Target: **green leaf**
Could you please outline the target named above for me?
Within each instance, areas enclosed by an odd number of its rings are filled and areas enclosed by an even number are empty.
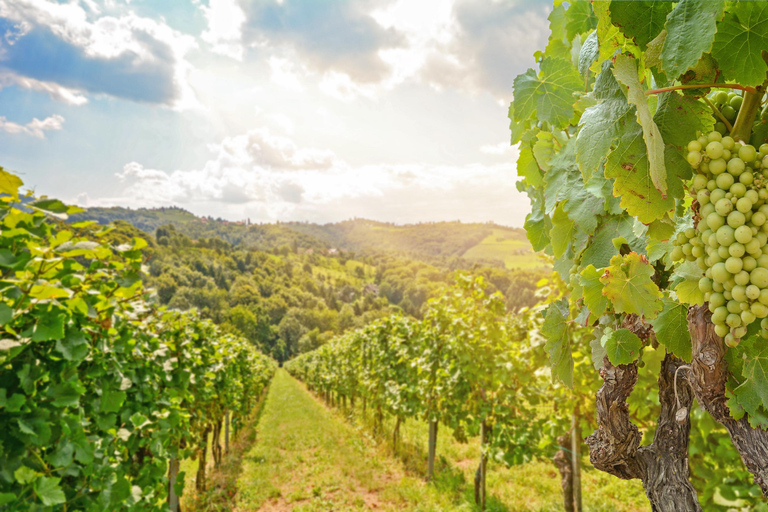
[[[60,479],[58,478],[54,478],[42,477],[36,481],[34,485],[37,496],[45,506],[51,506],[61,504],[66,502],[66,497],[63,491],[59,485]]]
[[[763,411],[768,410],[768,345],[764,343],[759,343],[749,351],[744,353],[743,374],[744,382],[733,391],[737,396],[739,403],[746,411],[750,416],[759,414],[761,408]]]
[[[612,257],[618,254],[618,252],[611,241],[616,236],[618,224],[614,221],[606,222],[599,226],[594,235],[590,240],[582,256],[581,266],[593,265],[596,268],[603,268],[609,265]]]
[[[590,1],[586,0],[571,0],[565,14],[566,23],[565,24],[566,37],[568,41],[572,41],[576,35],[587,32],[595,28],[597,24],[597,20],[593,13]]]
[[[661,193],[662,197],[666,197],[667,185],[666,169],[664,165],[664,142],[658,127],[654,121],[648,105],[644,91],[638,77],[638,68],[637,61],[632,57],[625,55],[617,55],[614,60],[613,73],[617,80],[628,88],[627,95],[628,102],[634,106],[638,122],[641,126],[646,147],[651,179],[655,187]]]
[[[519,155],[517,162],[517,172],[518,176],[522,177],[524,182],[529,185],[535,187],[540,187],[543,183],[543,177],[530,147],[526,144],[521,144]]]
[[[80,332],[72,329],[68,329],[64,338],[56,341],[56,350],[62,354],[67,361],[80,361],[86,357],[90,350],[90,348],[84,335]]]
[[[645,257],[633,252],[625,256],[617,255],[612,258],[610,267],[606,268],[599,281],[605,285],[603,293],[610,302],[615,312],[622,313],[636,314],[648,318],[655,318],[658,312],[662,309],[661,294],[658,287],[652,280],[654,270]]]
[[[37,472],[26,466],[20,466],[14,473],[14,477],[17,482],[24,485],[34,482],[41,474]]]
[[[11,307],[4,303],[0,303],[0,325],[5,325],[13,319],[13,311]]]
[[[654,184],[651,177],[642,128],[633,121],[633,126],[627,127],[616,148],[609,154],[605,169],[605,178],[615,178],[614,185],[614,195],[621,197],[621,205],[629,214],[638,218],[641,222],[648,224],[663,217],[666,213],[674,208],[674,199],[670,197],[664,198]]]
[[[606,354],[611,364],[615,365],[630,364],[636,360],[642,347],[642,342],[636,335],[627,329],[619,329],[607,333],[601,338],[601,343],[606,350]]]
[[[665,73],[671,79],[676,78],[695,65],[704,54],[710,51],[717,30],[716,23],[722,12],[724,2],[720,0],[680,0],[667,18],[666,27],[667,34],[661,54],[662,66]]]
[[[656,319],[652,320],[651,323],[655,331],[658,342],[664,344],[668,350],[687,362],[691,362],[692,354],[692,347],[687,318],[688,307],[666,298],[663,298],[663,309]]]
[[[678,300],[682,303],[690,305],[703,305],[705,301],[705,297],[699,288],[699,282],[703,274],[695,262],[688,261],[678,265],[673,274],[670,288],[674,288]]]
[[[552,304],[548,307],[544,323],[541,329],[542,335],[547,339],[545,347],[549,354],[549,360],[553,378],[557,377],[569,387],[573,387],[573,374],[574,364],[570,344],[570,338],[568,334],[568,326],[566,321],[568,316],[568,305],[566,299]]]
[[[0,493],[0,506],[16,501],[17,497],[15,494],[11,493]]]
[[[42,300],[54,298],[67,298],[71,295],[70,291],[56,286],[42,285],[33,285],[30,290],[29,297]]]
[[[565,204],[565,210],[570,218],[578,228],[588,235],[592,235],[597,228],[599,216],[605,211],[605,200],[593,194],[583,183],[581,176],[577,173],[575,179],[565,192],[567,200]]]
[[[607,351],[602,343],[603,329],[598,327],[594,329],[594,337],[590,342],[592,360],[594,369],[598,371],[604,366],[604,359],[607,354]]]
[[[101,411],[105,413],[116,413],[120,411],[127,395],[122,391],[117,391],[105,390],[102,395],[101,402]]]
[[[567,249],[573,237],[574,229],[574,223],[568,217],[564,210],[565,203],[560,203],[553,214],[552,221],[553,226],[550,234],[550,238],[552,242],[553,253],[556,258],[561,258]]]
[[[579,125],[580,129],[576,139],[576,158],[585,181],[589,181],[607,155],[613,143],[623,131],[623,126],[628,122],[633,123],[631,107],[611,71],[610,60],[603,65],[603,71],[598,75],[593,92],[595,99],[599,101],[597,105],[587,108],[580,118]]]
[[[580,50],[578,64],[579,73],[585,77],[591,66],[596,60],[599,54],[599,47],[598,43],[597,32],[592,32],[585,40]]]
[[[659,104],[654,119],[660,130],[665,144],[670,145],[682,150],[687,147],[688,142],[697,138],[699,132],[706,133],[712,131],[714,124],[714,117],[708,107],[702,102],[693,97],[680,94],[675,91],[659,94]]]
[[[515,119],[514,112],[513,104],[511,102],[508,111],[508,118],[510,119],[510,123],[509,127],[511,135],[510,142],[513,146],[519,142],[525,130],[525,123],[519,122]]]
[[[64,337],[64,328],[66,317],[57,311],[50,311],[39,317],[33,331],[32,340],[36,342],[60,339]]]
[[[33,201],[28,205],[44,211],[57,214],[66,214],[69,207],[61,201],[57,199],[41,199]]]
[[[516,77],[514,81],[514,116],[518,122],[532,118],[535,114],[538,119],[557,127],[566,127],[573,115],[574,92],[581,90],[583,86],[580,76],[569,60],[551,57],[547,57],[541,61],[541,71],[539,76],[532,68],[523,74]]]
[[[600,317],[604,313],[608,306],[608,300],[603,294],[603,284],[599,281],[602,275],[602,271],[597,270],[593,265],[589,265],[580,272],[580,280],[583,290],[584,301],[592,314],[596,317]]]
[[[148,418],[142,414],[137,412],[130,417],[130,420],[137,429],[142,428],[148,422]]]
[[[0,194],[7,194],[14,198],[18,198],[18,194],[19,188],[23,185],[23,181],[17,176],[6,171],[0,166]]]
[[[637,45],[644,49],[664,28],[667,16],[672,9],[673,2],[648,0],[621,1],[613,0],[610,6],[611,18],[613,23],[620,28],[626,37],[634,40]]]
[[[743,1],[735,2],[723,19],[717,26],[712,52],[727,80],[732,80],[743,85],[759,86],[766,78],[766,65],[761,56],[761,50],[768,50],[768,2],[759,2]]]
[[[84,391],[81,384],[76,382],[72,383],[67,382],[56,385],[50,388],[48,392],[49,396],[54,399],[53,404],[58,407],[73,407],[78,405],[80,397]]]

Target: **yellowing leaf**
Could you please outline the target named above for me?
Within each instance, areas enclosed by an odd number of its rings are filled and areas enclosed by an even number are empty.
[[[648,318],[655,318],[657,314],[662,308],[661,293],[658,287],[651,279],[654,274],[654,270],[645,257],[633,252],[625,256],[617,255],[612,258],[610,267],[606,268],[604,273],[600,280],[605,286],[602,294],[609,300],[615,312],[635,314]]]
[[[667,186],[666,181],[666,169],[664,163],[664,143],[658,127],[654,121],[647,102],[644,90],[638,78],[638,72],[637,61],[632,57],[625,55],[617,55],[614,62],[613,72],[616,79],[628,88],[627,95],[628,101],[636,107],[637,120],[642,127],[648,157],[650,177],[654,185],[661,193],[662,197],[666,197]]]

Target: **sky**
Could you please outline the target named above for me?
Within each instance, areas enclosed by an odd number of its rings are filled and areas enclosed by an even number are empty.
[[[454,220],[521,226],[529,207],[527,198],[516,190],[516,148],[510,147],[507,113],[514,77],[534,65],[533,53],[547,45],[549,1],[521,0],[0,0],[0,166],[19,174],[30,190],[82,206],[181,207],[194,213],[233,220],[335,222],[356,217],[399,223]]]

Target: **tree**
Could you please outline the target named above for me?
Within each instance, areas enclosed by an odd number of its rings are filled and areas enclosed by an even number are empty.
[[[596,397],[598,429],[586,439],[596,468],[626,479],[641,478],[654,511],[702,510],[688,476],[689,413],[693,398],[730,432],[735,446],[763,493],[768,497],[768,421],[768,377],[761,321],[768,312],[759,300],[768,262],[760,259],[768,237],[762,208],[768,198],[763,182],[768,169],[765,123],[758,112],[766,88],[768,5],[764,3],[685,0],[677,2],[571,2],[569,7],[557,2],[549,17],[552,31],[546,50],[537,54],[538,70],[530,69],[514,79],[514,100],[509,110],[512,145],[520,143],[518,164],[519,186],[532,200],[525,227],[534,249],[554,256],[556,270],[570,286],[568,301],[550,305],[546,315],[553,323],[577,321],[594,328],[593,355],[604,383]],[[657,378],[661,408],[653,444],[641,447],[639,430],[630,420],[626,401],[638,381],[643,346],[659,342],[667,351]],[[568,337],[553,329],[546,344],[554,374],[567,383],[573,378],[573,356]],[[730,240],[743,224],[739,241]],[[741,291],[754,284],[749,296]]]

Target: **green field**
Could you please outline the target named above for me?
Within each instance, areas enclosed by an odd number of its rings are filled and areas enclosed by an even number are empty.
[[[496,259],[504,262],[506,268],[511,269],[515,268],[526,269],[541,267],[546,268],[549,264],[533,251],[530,243],[525,236],[519,233],[500,229],[494,229],[492,234],[488,236],[479,243],[464,253],[462,257],[468,259]]]

